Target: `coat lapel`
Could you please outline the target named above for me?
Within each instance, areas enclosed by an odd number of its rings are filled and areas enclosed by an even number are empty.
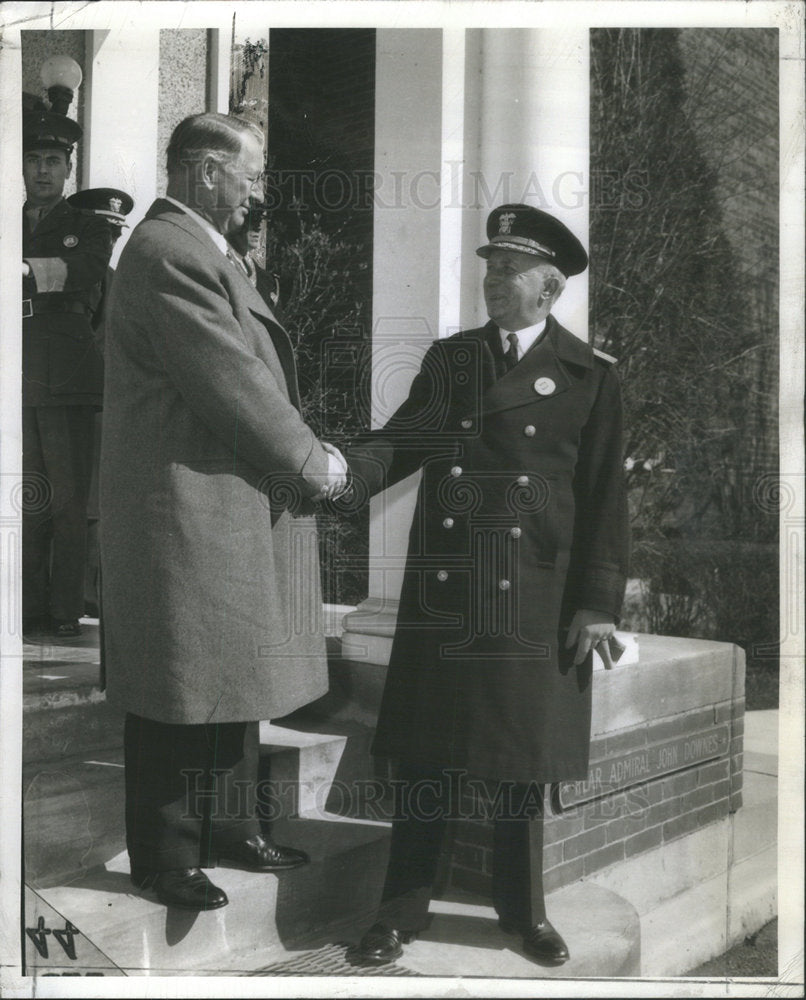
[[[482,412],[488,414],[542,401],[555,397],[568,389],[574,383],[567,365],[575,365],[590,369],[593,364],[591,347],[562,327],[553,317],[549,315],[545,333],[541,341],[530,350],[512,370],[497,380],[485,394],[482,400]]]
[[[63,198],[40,220],[32,231],[32,234],[38,237],[52,230],[57,229],[63,224],[65,214],[69,215],[72,211],[64,198]]]
[[[291,402],[300,411],[301,405],[293,349],[289,336],[275,316],[269,305],[241,269],[232,262],[228,262],[236,276],[238,298],[242,297],[245,305],[267,331],[270,337],[284,377]],[[173,224],[198,241],[216,267],[220,266],[223,255],[210,238],[190,216],[172,203],[164,199],[157,199],[152,205],[146,217],[150,219],[160,218]]]
[[[259,312],[253,308],[250,301],[250,309],[256,313],[265,325],[271,337],[285,376],[291,402],[301,413],[301,406],[295,357],[292,343],[288,333],[273,313],[266,299],[272,287],[272,282],[264,270],[256,265],[258,297],[264,305],[263,311]]]
[[[470,340],[477,343],[477,356],[480,362],[479,375],[482,394],[486,392],[495,384],[497,377],[497,365],[493,337],[498,337],[497,327],[490,322],[484,327],[463,331],[456,339],[456,344]],[[468,386],[468,392],[475,392],[475,382],[470,382]],[[450,337],[444,343],[450,342]]]

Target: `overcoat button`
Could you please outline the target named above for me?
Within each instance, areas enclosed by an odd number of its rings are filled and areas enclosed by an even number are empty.
[[[521,538],[522,530],[520,527],[514,527],[510,529],[510,536],[516,539]]]
[[[437,579],[441,582],[445,582],[448,578],[448,572],[443,570],[439,570],[437,574]]]
[[[443,521],[443,526],[448,529],[452,528],[454,525],[454,518],[446,517]]]
[[[524,434],[528,437],[533,437],[536,432],[536,428],[532,425],[528,425],[524,427]]]
[[[499,588],[503,591],[510,589],[510,581],[505,579],[499,580]]]
[[[523,475],[518,477],[517,482],[518,485],[525,486],[529,484],[529,479],[527,475]]]
[[[472,419],[466,418],[461,421],[461,427],[464,429],[469,429],[472,427],[473,423]]]
[[[453,466],[450,471],[451,476],[458,477],[462,475],[462,468],[458,466]]]
[[[534,388],[537,393],[544,396],[550,395],[556,390],[556,384],[550,377],[540,377],[534,383]]]

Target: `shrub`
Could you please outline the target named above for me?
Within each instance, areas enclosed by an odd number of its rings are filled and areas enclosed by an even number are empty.
[[[303,417],[320,438],[341,447],[368,425],[368,416],[357,403],[368,398],[369,370],[365,329],[362,319],[367,307],[356,290],[364,286],[360,255],[354,245],[343,237],[341,229],[331,234],[324,229],[317,214],[307,217],[297,210],[296,235],[289,239],[284,226],[269,224],[266,248],[267,267],[280,277],[282,318],[294,344],[298,369]],[[326,603],[358,604],[367,594],[368,534],[368,509],[349,515],[318,514],[323,595]]]

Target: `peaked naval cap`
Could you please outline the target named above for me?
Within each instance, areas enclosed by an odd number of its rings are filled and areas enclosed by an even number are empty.
[[[132,209],[134,205],[133,199],[124,191],[112,188],[90,188],[75,193],[67,199],[69,204],[78,209],[91,212],[103,218],[112,225],[119,227],[129,227],[124,218]]]
[[[583,272],[589,263],[587,253],[575,235],[558,219],[548,213],[534,207],[522,204],[507,204],[494,209],[488,217],[486,230],[488,243],[476,250],[477,255],[486,259],[493,250],[509,250],[529,254],[552,263],[567,277]]]

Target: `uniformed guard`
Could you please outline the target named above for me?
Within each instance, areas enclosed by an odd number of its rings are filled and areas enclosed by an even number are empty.
[[[255,287],[272,310],[277,319],[282,323],[283,318],[279,303],[280,293],[278,275],[270,272],[265,268],[261,267],[254,258],[255,251],[259,248],[261,227],[267,214],[267,206],[261,202],[253,201],[249,214],[241,227],[227,236],[231,256],[237,266]]]
[[[568,278],[585,270],[589,260],[579,240],[556,218],[531,206],[507,203],[488,216],[487,243],[476,251],[486,262],[484,293],[490,323],[433,343],[405,401],[382,430],[374,431],[347,453],[355,496],[373,495],[421,468],[422,477],[411,529],[396,632],[372,752],[399,761],[398,802],[385,884],[376,922],[363,937],[357,953],[365,964],[381,964],[398,958],[405,942],[424,927],[447,819],[463,814],[462,780],[483,791],[484,807],[493,820],[493,899],[503,931],[520,934],[525,952],[540,964],[561,965],[570,957],[566,943],[547,918],[543,889],[543,795],[546,784],[587,778],[590,739],[592,648],[598,649],[608,667],[627,574],[628,526],[622,463],[621,398],[613,361],[564,329],[550,313]]]
[[[67,203],[62,192],[72,169],[72,151],[82,132],[76,121],[42,108],[23,112],[23,176],[27,195],[23,215],[23,385],[23,469],[25,500],[23,515],[23,631],[27,634],[44,627],[64,638],[80,634],[79,617],[83,616],[87,505],[93,447],[93,421],[102,401],[103,365],[93,337],[91,320],[111,254],[107,225],[94,214],[85,214]]]
[[[99,411],[94,418],[93,456],[87,513],[88,528],[86,552],[85,593],[84,605],[86,614],[93,617],[100,616],[100,561],[98,543],[99,504],[98,499],[98,479],[100,456],[100,439],[102,427],[102,416]],[[105,223],[111,254],[125,227],[129,228],[126,218],[135,205],[132,197],[125,191],[110,187],[87,188],[67,197],[68,204],[84,213],[93,215]],[[114,270],[110,265],[105,276],[93,297],[92,310],[92,325],[98,349],[103,354],[104,336],[104,305],[110,291]]]
[[[67,203],[83,213],[95,216],[99,220],[105,223],[111,254],[125,227],[129,228],[126,218],[135,205],[131,196],[123,190],[109,187],[87,188],[67,197]],[[99,349],[103,352],[103,305],[108,293],[114,270],[108,267],[103,281],[98,288],[92,311],[92,323]]]

